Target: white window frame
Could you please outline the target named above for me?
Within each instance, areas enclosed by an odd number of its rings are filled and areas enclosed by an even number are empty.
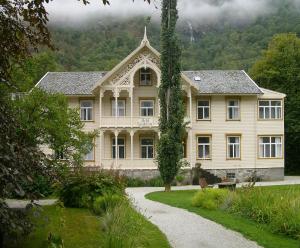
[[[227,135],[226,138],[227,154],[227,158],[228,160],[241,159],[241,135]],[[230,138],[238,138],[238,143],[232,143],[230,142]],[[230,153],[230,149],[231,145],[233,148],[233,155],[231,158]],[[237,154],[237,150],[238,152],[238,157]],[[237,148],[238,146],[238,150]]]
[[[94,108],[93,100],[80,100],[80,117],[81,121],[93,121],[93,106]],[[83,107],[82,104],[84,102],[90,102],[91,104],[91,106],[89,107]],[[88,112],[91,111],[90,113],[91,115],[91,119],[88,119]]]
[[[140,116],[145,117],[153,117],[155,115],[154,108],[155,104],[154,100],[148,99],[150,100],[145,99],[144,100],[140,100]],[[142,107],[142,103],[145,102],[152,102],[152,107]],[[142,115],[142,109],[146,109],[147,114],[146,115]],[[149,115],[149,109],[153,109],[152,110],[153,115]]]
[[[240,114],[241,116],[240,107],[240,99],[236,98],[231,98],[227,99],[227,105],[226,103],[227,107],[227,120],[231,121],[235,121],[240,120]],[[238,112],[238,114],[236,118],[230,118],[229,112],[230,114],[230,109],[232,109],[232,111],[235,110],[239,111]],[[237,103],[237,106],[231,106],[229,105],[230,101],[237,101],[238,105]]]
[[[258,116],[259,120],[278,120],[282,119],[283,113],[283,104],[282,100],[278,99],[262,99],[258,100]],[[264,106],[260,106],[261,101],[262,102],[268,102],[268,105]],[[273,105],[275,106],[272,106],[272,102],[280,102],[280,104],[279,106]],[[272,109],[274,109],[275,116],[272,119]],[[263,112],[263,116],[261,118],[260,113],[260,112],[261,108]],[[266,116],[267,109],[269,112],[269,116],[267,119]],[[278,109],[279,111],[279,116],[278,113]]]
[[[118,99],[117,104],[118,102],[117,109],[117,115],[118,117],[122,117],[126,116],[126,100],[124,99]],[[111,103],[112,109],[112,116],[116,116],[115,105],[115,99],[112,99]],[[124,115],[120,115],[120,110],[123,110],[124,111]],[[123,106],[120,106],[119,103],[123,103]]]
[[[144,137],[140,138],[140,150],[141,148],[140,157],[142,159],[152,159],[154,158],[154,138],[150,137]],[[142,140],[144,140],[147,139],[152,140],[152,145],[144,145],[142,144]],[[143,158],[142,153],[143,155],[142,151],[142,148],[145,147],[146,147],[146,158]],[[152,147],[152,154],[153,156],[151,157],[149,157],[149,151],[148,147],[149,148]]]
[[[211,135],[198,135],[197,138],[197,159],[200,160],[210,160],[211,158],[211,152],[212,154],[211,147],[212,147],[211,144]],[[207,143],[199,143],[199,138],[209,138],[209,142]],[[206,158],[205,152],[205,148],[208,147],[209,151],[209,154]],[[203,157],[200,157],[199,154],[199,149],[202,149]]]
[[[125,137],[119,137],[117,138],[118,142],[117,146],[118,152],[118,159],[126,159],[126,141]],[[112,146],[111,155],[112,159],[114,159],[116,158],[112,155],[114,154],[113,152],[115,147],[115,137],[112,137]],[[120,147],[124,147],[124,158],[120,158]],[[119,140],[123,140],[124,142],[124,144],[119,144]],[[116,149],[115,151],[115,155],[116,153]]]
[[[198,99],[197,102],[197,120],[210,120],[210,116],[211,108],[210,110],[211,106],[210,101],[209,99],[205,100],[207,99],[202,100],[204,99]],[[201,102],[208,102],[208,106],[199,106],[200,101]],[[205,117],[205,109],[209,110],[208,111],[208,117]],[[199,109],[202,109],[202,116],[199,116]]]
[[[261,135],[259,136],[258,137],[258,141],[259,147],[258,154],[259,158],[268,159],[272,159],[283,158],[283,136],[281,135]],[[267,143],[265,143],[261,140],[264,138],[269,138],[269,142]],[[276,143],[276,138],[280,138],[280,142],[278,143]],[[275,156],[272,156],[272,151],[273,147],[275,150],[274,149]],[[267,152],[265,151],[269,150],[269,156],[266,156]],[[272,142],[272,138],[275,138],[275,142]]]
[[[151,69],[149,68],[141,68],[140,71],[140,86],[152,86],[152,76]],[[147,79],[145,84],[142,80],[142,76],[145,75],[145,78],[148,74],[150,76],[150,80],[148,82]],[[147,69],[149,71],[146,71]],[[145,71],[143,71],[144,69]]]
[[[94,155],[94,144],[92,144],[91,150],[86,154],[84,156],[84,161],[94,161],[95,160]],[[89,154],[91,157],[91,159],[88,158]]]

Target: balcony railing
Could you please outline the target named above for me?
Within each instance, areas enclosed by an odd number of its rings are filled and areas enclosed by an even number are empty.
[[[139,128],[146,127],[158,127],[158,117],[144,117],[140,116],[136,117],[132,117],[132,123],[131,121],[131,117],[129,116],[121,116],[117,117],[111,116],[102,116],[101,121],[101,127],[141,127]]]

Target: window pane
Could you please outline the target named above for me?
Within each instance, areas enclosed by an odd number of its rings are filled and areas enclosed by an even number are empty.
[[[281,144],[277,144],[276,147],[276,157],[282,157],[282,145]]]
[[[271,108],[271,118],[274,119],[276,118],[275,113],[275,108],[273,108],[275,107]]]
[[[81,107],[92,107],[92,101],[81,101]]]
[[[87,120],[92,120],[92,109],[87,109]]]
[[[269,106],[269,101],[259,101],[259,106]]]
[[[146,146],[142,146],[141,149],[141,157],[143,158],[147,158],[147,147]]]
[[[262,137],[261,140],[262,138],[262,143],[270,143],[270,137]]]
[[[265,118],[268,119],[270,118],[270,108],[265,108]]]
[[[204,111],[204,117],[205,119],[209,119],[209,108],[205,108]]]
[[[270,146],[271,148],[270,144],[265,144],[265,157],[270,157],[271,155],[270,150]]]
[[[209,106],[209,101],[198,101],[198,106]]]
[[[205,158],[209,158],[210,156],[210,148],[207,144],[204,148],[205,148]]]
[[[265,145],[261,144],[259,146],[259,155],[260,157],[264,157],[264,146]]]
[[[153,146],[149,146],[148,149],[148,158],[153,158]]]
[[[119,146],[119,158],[124,159],[125,157],[125,147],[123,146]]]
[[[240,157],[240,145],[235,145],[235,157],[238,158]]]
[[[232,158],[234,157],[234,150],[233,145],[229,145],[229,157]]]
[[[209,142],[209,137],[198,137],[198,143],[209,143],[210,141]]]
[[[279,120],[281,117],[281,108],[276,108],[276,116]]]
[[[271,106],[281,106],[281,101],[272,101],[271,104]]]
[[[147,109],[142,108],[141,111],[141,116],[147,116]]]
[[[153,109],[151,108],[149,109],[148,110],[148,116],[153,116]]]
[[[142,139],[141,142],[142,145],[153,145],[153,139]]]
[[[264,118],[264,108],[259,108],[259,118],[262,119]]]
[[[231,106],[238,106],[238,100],[229,100],[228,105]]]
[[[204,114],[203,113],[203,108],[198,108],[198,119],[203,119]]]
[[[198,156],[199,158],[203,158],[204,156],[203,148],[204,150],[203,145],[199,145],[198,148]]]

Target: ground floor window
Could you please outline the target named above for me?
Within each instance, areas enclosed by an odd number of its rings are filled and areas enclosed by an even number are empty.
[[[282,137],[280,136],[260,136],[259,139],[259,157],[262,158],[281,158],[282,156]]]
[[[120,159],[124,159],[125,157],[125,138],[118,138],[117,140],[117,144],[118,158]],[[116,141],[114,137],[112,140],[112,158],[116,158]]]
[[[211,157],[211,137],[209,136],[198,136],[197,138],[198,148],[197,155],[198,159],[210,159]]]
[[[241,137],[239,136],[227,136],[227,158],[230,159],[239,159],[241,158],[240,153],[241,146],[240,145],[240,141]]]
[[[84,159],[86,161],[93,161],[94,159],[94,148],[93,144],[91,144],[88,150],[89,150],[87,154],[85,154]]]
[[[146,159],[152,159],[154,156],[154,139],[152,138],[141,138],[141,158]]]

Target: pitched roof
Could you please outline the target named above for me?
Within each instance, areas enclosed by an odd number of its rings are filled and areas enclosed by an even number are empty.
[[[93,72],[49,72],[40,80],[36,86],[48,92],[57,93],[61,93],[67,95],[92,95],[93,86],[107,73],[102,71],[95,71]]]
[[[199,71],[183,71],[182,73],[197,86],[199,90],[199,94],[263,94],[262,90],[254,82],[244,71],[238,70],[201,70]],[[66,95],[93,95],[92,91],[97,83],[104,77],[107,72],[99,71],[95,71],[93,72],[48,72],[39,82],[36,86],[48,92],[62,93]],[[198,78],[199,80],[194,80]]]
[[[263,93],[253,80],[242,70],[202,70],[198,71],[183,71],[183,73],[192,81],[198,85],[200,94],[263,94]]]

